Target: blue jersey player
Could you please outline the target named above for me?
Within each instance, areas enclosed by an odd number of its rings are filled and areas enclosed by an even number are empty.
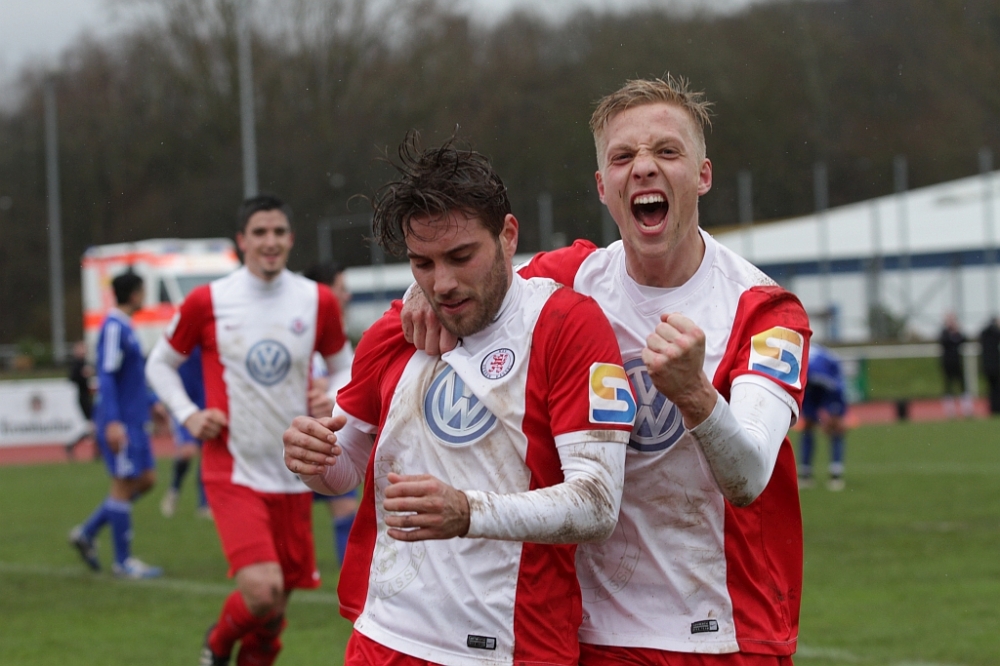
[[[111,310],[103,323],[98,337],[96,370],[98,381],[98,401],[94,415],[96,439],[111,477],[110,492],[86,521],[71,530],[69,540],[89,567],[95,571],[101,570],[94,539],[105,524],[110,524],[114,549],[113,574],[118,577],[138,579],[162,576],[162,569],[148,565],[131,555],[132,523],[131,517],[133,501],[150,489],[155,484],[155,465],[146,428],[154,401],[146,385],[144,373],[145,362],[131,322],[131,317],[141,306],[144,292],[142,279],[131,271],[116,277],[111,283],[118,307]]]
[[[807,382],[801,412],[803,430],[800,440],[799,481],[800,488],[810,488],[814,483],[812,473],[812,462],[815,445],[814,431],[816,424],[820,424],[829,437],[831,453],[827,489],[838,492],[844,488],[845,413],[846,407],[844,384],[839,358],[830,350],[817,344],[812,344],[810,348]]]

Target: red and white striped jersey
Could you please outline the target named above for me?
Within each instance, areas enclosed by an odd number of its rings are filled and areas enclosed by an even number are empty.
[[[217,408],[228,414],[228,426],[219,438],[204,443],[202,471],[205,481],[229,481],[261,492],[282,493],[306,492],[310,490],[284,465],[282,434],[296,416],[308,413],[307,392],[312,355],[315,350],[329,358],[347,343],[338,304],[328,288],[286,270],[269,282],[259,279],[244,267],[225,277],[193,290],[184,301],[176,318],[166,332],[167,343],[178,353],[187,357],[196,346],[201,345],[207,408]]]
[[[580,590],[574,565],[575,545],[555,545],[477,538],[401,542],[388,537],[382,506],[388,473],[431,474],[458,489],[518,493],[549,487],[564,481],[557,446],[576,443],[627,442],[635,407],[613,332],[595,302],[547,280],[525,280],[515,277],[496,320],[481,332],[464,338],[456,350],[432,358],[404,342],[397,305],[365,333],[357,348],[351,383],[338,394],[338,406],[363,430],[378,435],[366,474],[363,500],[352,531],[339,586],[342,614],[355,622],[355,630],[389,648],[436,663],[452,666],[524,663],[577,664],[581,609]]]
[[[701,231],[707,249],[697,273],[681,287],[664,289],[641,286],[627,275],[622,242],[601,250],[584,241],[562,250],[538,255],[520,269],[521,276],[549,276],[597,300],[613,325],[639,408],[627,455],[624,491],[619,523],[612,537],[604,543],[580,545],[577,561],[584,601],[584,617],[580,634],[582,643],[700,653],[746,652],[779,655],[793,654],[797,638],[802,572],[802,531],[795,463],[790,443],[784,439],[774,472],[764,492],[745,509],[725,501],[696,439],[685,430],[679,410],[653,387],[640,354],[662,313],[680,312],[700,327],[706,334],[705,373],[727,401],[734,383],[755,382],[783,400],[797,417],[804,384],[809,331],[807,316],[798,300],[749,263]]]

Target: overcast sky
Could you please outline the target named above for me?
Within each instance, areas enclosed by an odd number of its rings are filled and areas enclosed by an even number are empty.
[[[112,34],[123,25],[122,13],[113,10],[113,1],[103,0],[0,0],[0,80],[8,78],[26,61],[36,59],[53,62],[58,54],[82,33],[87,32],[99,37]],[[683,3],[725,9],[737,9],[758,0],[543,0],[457,0],[460,4],[474,8],[475,15],[486,21],[493,21],[515,7],[531,8],[550,18],[556,18],[575,8],[588,7],[602,9]]]

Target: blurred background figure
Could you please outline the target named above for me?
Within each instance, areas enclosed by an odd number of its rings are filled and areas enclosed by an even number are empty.
[[[815,425],[820,424],[830,441],[830,458],[827,488],[832,491],[840,491],[845,487],[844,472],[846,402],[843,377],[839,358],[830,350],[818,344],[810,344],[807,381],[800,416],[803,429],[800,441],[799,488],[812,488],[815,484],[812,464],[815,448]]]
[[[331,497],[317,493],[314,494],[315,500],[327,502],[330,512],[335,551],[342,565],[349,535],[358,507],[357,489],[347,493]],[[304,276],[318,283],[328,286],[341,306],[342,321],[347,321],[346,309],[351,299],[351,294],[346,285],[344,267],[334,261],[314,265],[304,272]],[[328,372],[325,363],[320,355],[315,354],[313,359],[310,391],[327,392],[336,402],[336,392],[350,381],[350,369],[343,370],[331,376]]]
[[[160,502],[161,514],[168,519],[175,514],[183,482],[191,466],[201,447],[201,441],[195,438],[184,426],[171,416],[172,435],[177,447],[172,467],[171,483]],[[190,356],[178,369],[185,390],[193,402],[201,409],[205,408],[205,392],[202,372],[201,347],[196,347]],[[208,504],[201,478],[200,464],[195,474],[198,506],[197,511],[198,515],[207,519],[213,518]]]
[[[989,410],[991,414],[1000,414],[1000,318],[993,316],[979,335],[979,339],[981,347],[981,368],[988,385]]]
[[[75,441],[66,446],[66,454],[69,459],[73,459],[76,447],[84,440],[93,437],[93,389],[91,383],[95,375],[95,370],[86,357],[86,342],[78,341],[72,346],[72,356],[69,363],[68,378],[78,389],[78,401],[81,411],[88,423],[88,430]],[[93,456],[94,461],[100,459],[100,450],[95,446]]]
[[[85,522],[71,529],[69,540],[86,564],[95,572],[101,569],[94,540],[98,533],[106,524],[110,524],[114,549],[113,575],[134,580],[162,576],[162,569],[145,563],[131,555],[133,503],[155,485],[155,464],[146,427],[150,420],[154,400],[146,385],[144,357],[132,326],[132,315],[142,307],[144,293],[143,279],[134,273],[127,272],[114,278],[112,285],[117,306],[110,310],[100,330],[97,346],[98,401],[94,419],[96,438],[111,477],[111,486],[108,494]]]
[[[973,406],[971,397],[965,389],[965,385],[960,348],[967,339],[960,329],[955,314],[949,312],[945,317],[944,325],[939,337],[939,341],[941,348],[941,360],[944,383],[943,407],[947,417],[954,418],[957,413],[956,401],[960,402],[962,414],[967,417],[972,415]]]

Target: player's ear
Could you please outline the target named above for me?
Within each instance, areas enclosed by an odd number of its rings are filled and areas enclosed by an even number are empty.
[[[507,214],[504,219],[504,225],[501,231],[498,239],[501,244],[505,256],[508,260],[512,260],[513,256],[516,252],[519,232],[519,224],[515,216],[511,214]]]

